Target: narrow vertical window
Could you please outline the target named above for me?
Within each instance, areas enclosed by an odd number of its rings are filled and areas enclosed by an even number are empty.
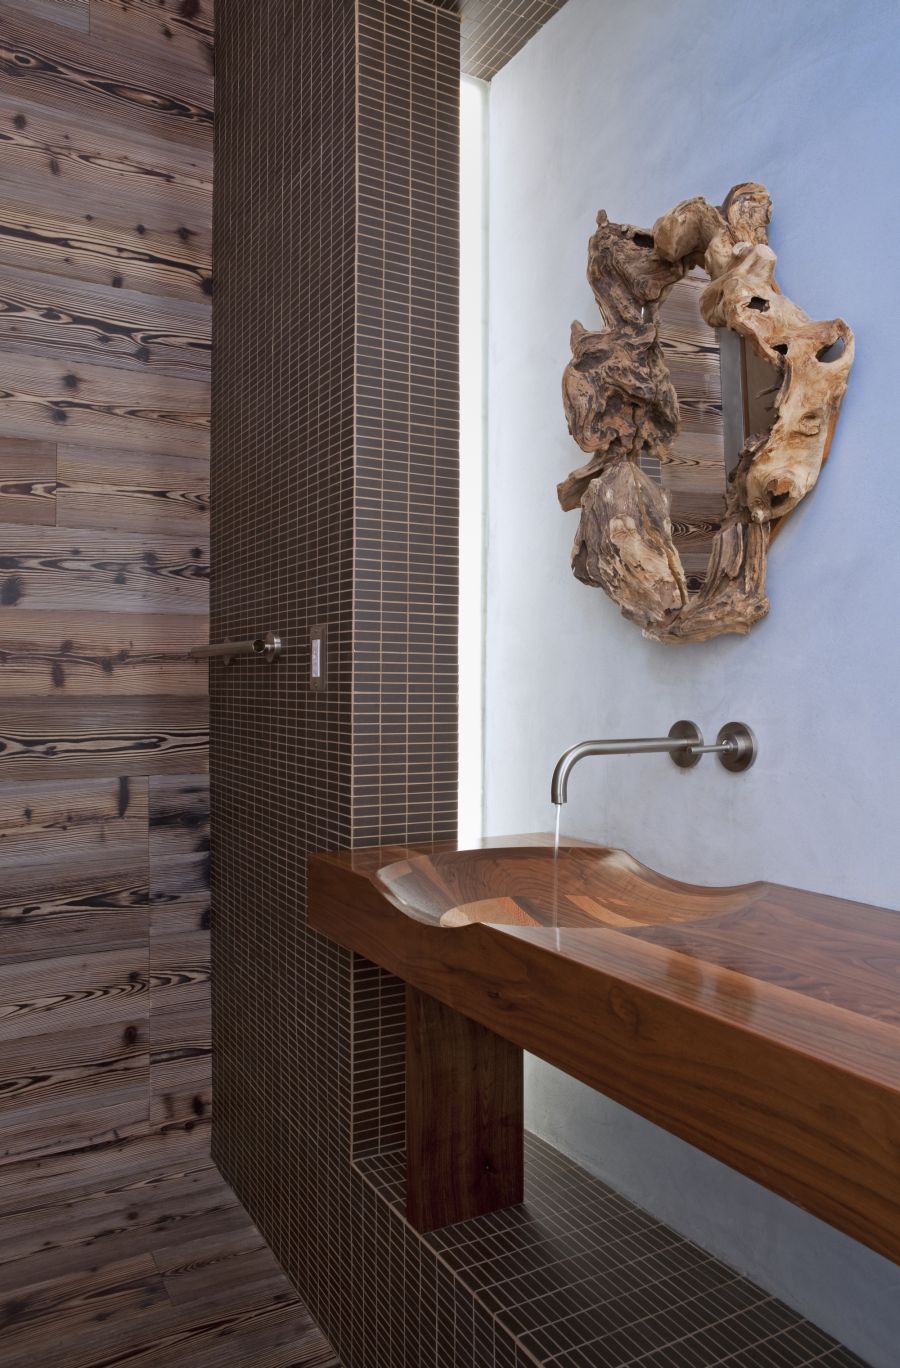
[[[459,702],[459,835],[462,843],[470,843],[483,835],[483,714],[485,502],[485,457],[487,414],[486,366],[487,360],[487,249],[488,205],[487,182],[488,84],[465,76],[461,85],[460,259],[460,489],[459,646],[460,691]]]

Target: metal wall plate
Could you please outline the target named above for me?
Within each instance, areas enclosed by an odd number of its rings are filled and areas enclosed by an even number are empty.
[[[314,691],[325,691],[327,687],[327,624],[315,624],[310,629],[310,655],[309,688]]]
[[[720,762],[730,772],[742,772],[752,767],[758,752],[758,744],[754,733],[749,726],[741,722],[728,722],[721,727],[717,736],[717,744],[733,743],[730,749],[719,753]]]
[[[691,740],[701,747],[705,744],[698,725],[688,720],[680,720],[673,725],[668,734],[669,738]],[[700,753],[686,748],[670,752],[670,757],[673,763],[680,768],[687,769],[695,767],[702,757]]]

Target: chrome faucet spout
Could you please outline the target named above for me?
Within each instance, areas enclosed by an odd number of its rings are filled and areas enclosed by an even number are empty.
[[[605,756],[631,754],[660,753],[681,754],[677,757],[681,763],[696,764],[700,756],[694,758],[690,753],[691,747],[703,746],[703,737],[694,723],[676,723],[668,737],[585,740],[572,746],[563,753],[554,770],[551,785],[551,801],[558,806],[567,802],[568,778],[573,768],[583,759],[589,756]],[[679,728],[679,735],[672,734]]]
[[[723,765],[731,771],[738,772],[749,768],[756,758],[757,744],[753,731],[743,723],[729,723],[720,729],[715,745],[705,745],[702,733],[695,723],[684,720],[675,723],[666,737],[586,740],[572,746],[563,753],[554,770],[551,785],[551,800],[557,807],[567,802],[568,779],[573,768],[585,757],[631,754],[668,753],[675,764],[685,769],[694,767],[705,753],[717,753]]]

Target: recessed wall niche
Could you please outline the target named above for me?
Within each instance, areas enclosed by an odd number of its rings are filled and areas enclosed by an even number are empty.
[[[571,335],[572,357],[563,376],[563,397],[570,433],[590,459],[557,487],[561,507],[582,510],[572,553],[573,572],[583,583],[603,588],[647,637],[666,642],[702,641],[726,633],[744,634],[769,611],[765,582],[768,545],[793,510],[815,485],[828,451],[853,358],[853,334],[843,319],[815,322],[781,292],[774,278],[775,256],[766,240],[772,205],[764,185],[745,183],[733,187],[720,208],[698,198],[685,201],[657,221],[652,231],[610,222],[602,210],[589,246],[588,279],[606,326],[595,333],[574,322]]]

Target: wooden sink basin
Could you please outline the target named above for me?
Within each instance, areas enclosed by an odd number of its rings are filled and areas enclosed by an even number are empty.
[[[422,1230],[516,1201],[521,1190],[521,1068],[525,1048],[900,1262],[900,912],[766,883],[711,889],[668,880],[621,851],[569,842],[555,861],[549,838],[531,836],[487,842],[472,851],[446,846],[369,849],[310,857],[309,914],[313,927],[399,976],[407,983],[408,1215]]]
[[[663,878],[623,851],[580,844],[564,844],[557,855],[550,844],[488,847],[474,850],[438,850],[391,862],[378,869],[374,878],[389,899],[411,917],[450,929],[475,923],[545,927],[622,928],[690,922],[750,905],[766,886],[758,884],[732,888],[702,888]]]

